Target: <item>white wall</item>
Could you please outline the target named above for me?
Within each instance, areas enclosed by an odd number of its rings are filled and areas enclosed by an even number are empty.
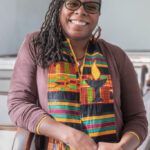
[[[101,24],[102,30],[102,37],[108,41],[118,45],[124,49],[149,49],[150,51],[150,0],[103,0],[102,9],[102,13],[99,22]]]
[[[51,0],[0,0],[0,55],[7,54],[12,54],[17,53],[22,42],[26,34],[32,31],[39,30],[40,27],[44,19],[45,14],[48,8],[49,2]]]
[[[106,40],[113,43],[118,45],[124,49],[150,49],[150,0],[103,0],[102,8],[102,12],[99,23],[101,24],[102,30],[102,37]],[[50,0],[0,0],[0,21],[1,19],[0,28],[0,55],[9,53],[10,54],[17,53],[20,46],[23,40],[25,35],[30,32],[35,30],[39,30],[40,27],[44,19],[45,12],[47,11],[48,5]]]

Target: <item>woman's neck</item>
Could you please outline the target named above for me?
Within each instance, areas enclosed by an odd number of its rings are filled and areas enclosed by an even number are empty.
[[[87,47],[89,40],[89,39],[84,40],[80,41],[82,40],[74,40],[70,39],[70,42],[74,52],[77,58],[81,58],[85,53],[85,51]]]

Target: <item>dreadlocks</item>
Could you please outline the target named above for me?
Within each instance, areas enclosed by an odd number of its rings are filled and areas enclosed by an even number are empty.
[[[59,30],[60,30],[59,19],[59,11],[61,7],[64,2],[63,0],[52,0],[52,1],[49,6],[48,10],[46,14],[44,23],[43,23],[40,31],[36,38],[33,39],[33,44],[35,49],[36,48],[38,47],[38,52],[36,56],[36,58],[37,64],[44,68],[48,66],[49,66],[50,63],[57,62],[65,58],[61,55],[62,44],[62,36]]]
[[[39,65],[44,68],[49,66],[51,63],[55,63],[62,60],[65,61],[67,61],[61,52],[62,50],[62,33],[60,32],[61,26],[60,28],[59,17],[59,13],[60,9],[64,2],[64,0],[52,0],[49,6],[48,10],[46,14],[44,23],[43,23],[40,31],[38,35],[33,40],[33,45],[35,49],[38,49],[36,56],[36,61],[38,66]],[[72,58],[71,57],[70,59],[73,64],[74,62]],[[101,3],[101,0],[100,1]]]

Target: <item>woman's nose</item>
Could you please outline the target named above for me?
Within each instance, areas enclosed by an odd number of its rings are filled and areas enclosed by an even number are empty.
[[[82,15],[86,16],[87,14],[87,13],[84,8],[83,5],[81,6],[76,10],[75,9],[75,14]]]

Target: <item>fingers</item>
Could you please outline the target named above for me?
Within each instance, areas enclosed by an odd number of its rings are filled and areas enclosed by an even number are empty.
[[[69,145],[71,149],[72,150],[97,150],[98,147],[94,140],[86,134],[82,132],[78,132],[78,135],[75,137],[74,138],[73,142]]]

